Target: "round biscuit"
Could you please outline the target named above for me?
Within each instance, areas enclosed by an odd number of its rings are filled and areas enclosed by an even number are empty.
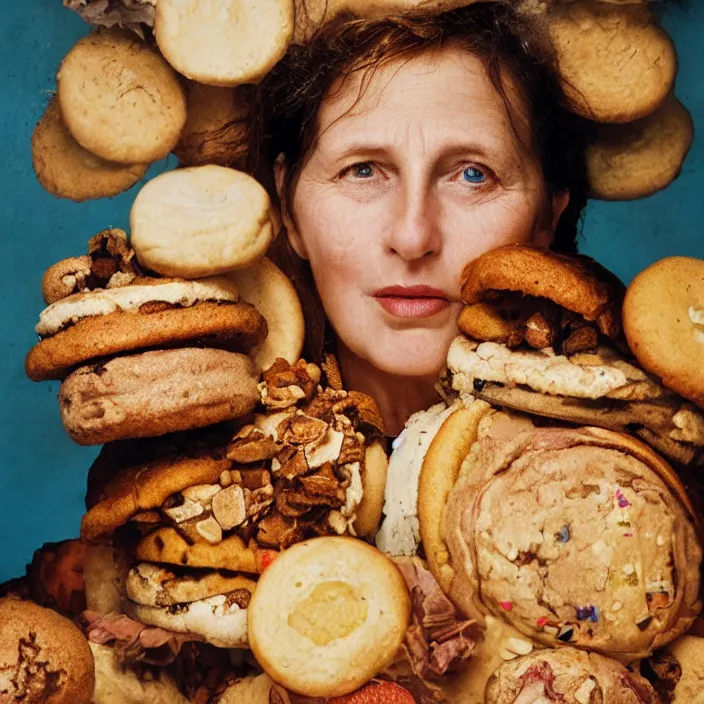
[[[638,121],[621,125],[599,125],[596,141],[587,148],[586,157],[590,197],[609,201],[638,199],[649,196],[666,187],[678,177],[693,140],[694,126],[690,112],[672,95],[657,111]]]
[[[656,262],[636,276],[628,287],[623,307],[623,324],[628,344],[642,366],[662,379],[663,384],[704,408],[704,260],[688,257],[669,257]]]
[[[163,275],[196,278],[247,267],[263,257],[276,232],[272,216],[270,199],[266,191],[254,178],[242,172],[215,165],[177,169],[154,178],[141,189],[130,212],[131,242],[141,264]]]
[[[598,122],[630,122],[650,114],[663,102],[673,86],[677,69],[677,59],[673,42],[666,33],[656,22],[650,9],[645,5],[608,4],[595,0],[577,0],[573,2],[556,4],[550,14],[548,28],[557,56],[563,86],[572,110],[583,116]]]
[[[400,572],[390,559],[363,541],[341,537],[322,537],[299,543],[281,553],[262,574],[249,606],[249,642],[254,655],[267,674],[288,689],[306,696],[331,697],[344,695],[362,686],[392,661],[401,645],[409,622],[410,602],[406,585]]]
[[[443,423],[432,442],[424,459],[419,480],[418,497],[418,515],[421,540],[431,572],[442,588],[447,591],[452,580],[453,570],[449,562],[448,548],[443,536],[444,509],[450,492],[456,481],[462,464],[477,436],[479,423],[481,419],[491,412],[490,405],[482,401],[477,400],[467,406],[461,404]]]
[[[169,345],[205,342],[211,345],[241,351],[245,351],[261,342],[266,334],[266,321],[252,306],[243,303],[223,304],[204,302],[185,308],[168,309],[152,313],[118,312],[81,319],[63,331],[42,340],[31,349],[25,361],[26,374],[33,380],[62,379],[75,367],[93,360],[123,353]]]
[[[176,144],[186,120],[186,105],[185,96],[177,75],[162,57],[134,34],[116,29],[92,33],[78,42],[65,58],[57,76],[57,93],[64,121],[74,138],[85,148],[104,159],[121,163],[149,163],[166,157]]]
[[[0,598],[0,702],[22,702],[28,704],[88,704],[91,700],[95,679],[94,664],[88,641],[72,621],[54,611],[32,602],[12,597]]]
[[[240,417],[252,411],[259,400],[256,376],[250,359],[243,355],[218,349],[177,348],[166,350],[157,350],[115,358],[101,365],[81,367],[66,378],[59,389],[59,404],[62,422],[69,436],[81,445],[94,445],[130,438],[151,437],[207,426]]]
[[[130,188],[144,177],[148,168],[148,164],[128,164],[116,163],[102,159],[81,146],[69,132],[63,121],[58,100],[54,98],[32,132],[32,159],[34,171],[41,185],[54,196],[80,202],[91,199],[114,196]]]
[[[238,289],[243,300],[254,306],[263,316],[267,322],[268,334],[263,343],[249,353],[260,372],[267,369],[279,358],[284,358],[292,365],[299,359],[303,346],[305,327],[302,306],[294,287],[286,275],[272,262],[267,258],[263,258],[251,266],[232,272],[228,276]]]
[[[291,40],[294,26],[294,13],[293,0],[259,0],[255,2],[243,2],[239,0],[161,0],[157,5],[154,28],[157,43],[164,56],[178,72],[191,79],[210,85],[230,86],[258,82],[283,56]]]

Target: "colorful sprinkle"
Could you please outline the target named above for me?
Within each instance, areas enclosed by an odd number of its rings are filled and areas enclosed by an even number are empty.
[[[623,509],[632,505],[623,494],[620,489],[616,489],[616,496],[618,503],[619,507]]]
[[[276,552],[267,550],[261,552],[260,559],[260,564],[262,573],[276,558]]]
[[[542,628],[548,621],[547,617],[545,616],[541,616],[536,620],[536,624],[537,626]]]
[[[568,526],[564,526],[556,535],[556,538],[559,542],[564,543],[568,542],[570,539],[570,531]]]
[[[632,537],[635,535],[631,532],[626,532],[628,533],[623,533],[624,537]]]
[[[500,601],[500,605],[504,610],[508,611],[512,611],[514,606],[513,602],[509,601],[502,601],[501,603]]]
[[[599,622],[599,617],[597,607],[593,605],[582,607],[576,607],[576,616],[578,620],[583,621],[587,620],[593,622]]]

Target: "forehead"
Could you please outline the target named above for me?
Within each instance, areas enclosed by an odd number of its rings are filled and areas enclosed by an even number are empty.
[[[488,76],[484,61],[458,46],[449,46],[406,58],[392,60],[375,69],[373,73],[358,70],[337,81],[321,104],[317,122],[317,135],[320,146],[347,137],[385,137],[414,124],[423,125],[425,132],[432,131],[433,125],[455,131],[458,137],[481,138],[486,142],[513,146],[517,149],[531,141],[522,101],[513,79],[503,71],[502,84],[511,108],[511,115],[504,99]]]

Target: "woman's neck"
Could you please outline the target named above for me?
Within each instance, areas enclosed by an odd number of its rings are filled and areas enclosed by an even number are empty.
[[[427,409],[440,399],[434,387],[438,378],[397,376],[385,373],[356,355],[338,340],[337,352],[339,364],[346,388],[357,390],[365,393],[372,397],[378,405],[386,427],[387,435],[394,436],[400,433],[410,415],[418,411]]]

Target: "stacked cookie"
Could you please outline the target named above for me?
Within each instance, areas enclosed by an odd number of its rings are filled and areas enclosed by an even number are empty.
[[[617,703],[658,701],[651,685],[635,674],[640,666],[661,693],[673,679],[646,659],[666,646],[678,650],[679,637],[694,627],[700,609],[701,549],[699,477],[704,441],[700,369],[704,358],[699,311],[704,303],[704,262],[682,257],[662,260],[640,274],[628,289],[591,259],[513,245],[490,251],[464,268],[461,293],[465,306],[459,318],[460,335],[452,343],[442,384],[448,401],[411,418],[390,459],[384,519],[376,544],[395,556],[423,553],[436,585],[458,610],[454,620],[468,619],[484,629],[466,666],[434,670],[428,656],[444,642],[435,638],[425,653],[407,646],[416,670],[424,670],[456,702],[600,701]],[[401,488],[401,476],[410,476],[414,486]],[[694,635],[686,654],[702,646]],[[631,664],[631,673],[616,661]]]

